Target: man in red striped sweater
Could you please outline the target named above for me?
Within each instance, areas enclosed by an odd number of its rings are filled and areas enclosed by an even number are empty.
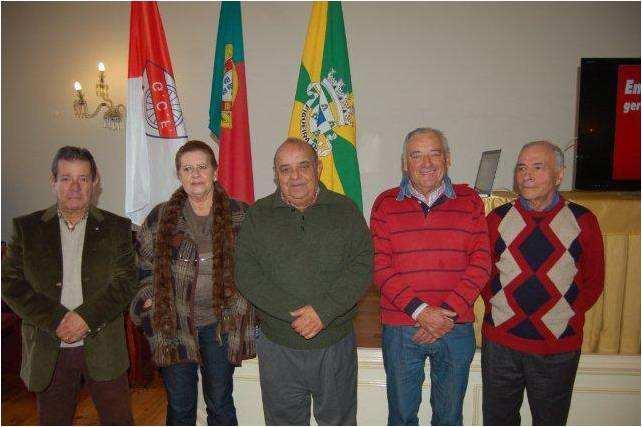
[[[485,425],[519,425],[521,420],[519,412],[526,389],[534,425],[564,425],[567,420],[574,381],[579,361],[585,312],[593,305],[602,292],[604,279],[604,259],[602,237],[596,217],[586,208],[565,200],[557,191],[564,174],[564,154],[558,147],[546,140],[527,143],[520,152],[514,174],[515,186],[520,196],[517,200],[498,207],[487,216],[494,262],[491,279],[482,292],[486,306],[483,329],[482,366],[483,390],[483,416]]]
[[[466,390],[470,365],[475,351],[475,339],[472,324],[474,320],[473,304],[488,279],[490,271],[489,241],[483,205],[478,195],[466,185],[453,185],[446,174],[451,160],[447,141],[442,132],[431,128],[418,128],[408,134],[404,140],[403,161],[404,175],[400,186],[385,191],[375,200],[370,221],[375,251],[375,282],[381,292],[380,308],[383,327],[383,355],[387,379],[388,425],[417,425],[426,358],[430,359],[432,425],[461,425],[463,400]]]

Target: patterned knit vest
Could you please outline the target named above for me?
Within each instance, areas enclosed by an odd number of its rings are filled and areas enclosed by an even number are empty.
[[[542,212],[528,211],[517,201],[498,207],[489,216],[489,230],[494,264],[491,279],[482,293],[486,306],[483,329],[485,337],[517,350],[542,354],[549,354],[578,349],[581,345],[585,306],[577,302],[585,286],[583,278],[581,260],[587,244],[601,244],[601,236],[581,236],[588,224],[597,224],[592,213],[582,206],[561,200],[549,210]]]

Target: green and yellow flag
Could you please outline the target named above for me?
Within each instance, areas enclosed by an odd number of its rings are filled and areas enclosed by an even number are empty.
[[[305,42],[289,131],[289,135],[301,138],[314,147],[323,164],[321,180],[327,188],[350,197],[362,211],[362,201],[360,177],[356,148],[356,126],[352,88],[344,23],[341,3],[337,1],[330,2],[314,2]]]

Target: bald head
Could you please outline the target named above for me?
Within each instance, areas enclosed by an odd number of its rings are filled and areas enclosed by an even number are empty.
[[[292,148],[301,150],[307,153],[311,161],[313,161],[316,165],[317,159],[317,154],[312,146],[301,139],[294,137],[288,137],[276,150],[273,162],[275,170],[277,167],[277,160],[283,151],[288,148]]]
[[[316,151],[307,143],[297,138],[288,138],[277,150],[275,154],[274,163],[275,177],[281,193],[282,198],[289,204],[302,211],[312,204],[316,200],[319,184],[319,178],[322,171],[323,164],[318,161]]]
[[[563,169],[565,165],[564,160],[564,152],[560,148],[560,147],[550,141],[546,140],[539,140],[527,143],[522,147],[519,154],[521,155],[524,151],[529,149],[532,147],[542,147],[547,150],[553,155],[555,162],[555,166],[559,169]]]
[[[538,211],[547,209],[551,204],[563,179],[564,171],[564,163],[563,152],[556,146],[549,141],[534,141],[524,146],[520,151],[515,169],[514,178],[515,187],[522,198],[527,201],[531,209]]]

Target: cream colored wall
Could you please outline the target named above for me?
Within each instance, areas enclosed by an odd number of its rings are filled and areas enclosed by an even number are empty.
[[[585,425],[589,426],[610,425],[640,425],[640,356],[632,356],[588,354],[581,356],[575,381],[567,425]],[[358,348],[357,411],[357,425],[385,425],[388,412],[386,393],[386,379],[381,349]],[[240,425],[264,425],[264,420],[257,359],[245,361],[234,373],[234,400]],[[481,352],[477,350],[471,365],[466,393],[463,403],[463,425],[483,425],[482,403]],[[422,402],[418,414],[420,425],[428,425],[432,414],[430,403],[430,366],[426,363],[424,384],[421,388]],[[196,425],[206,425],[207,412],[201,389],[199,386]],[[525,393],[521,409],[522,425],[532,425],[532,419],[528,405],[527,395]],[[312,414],[312,425],[317,425]]]
[[[450,175],[458,182],[474,180],[481,150],[499,147],[504,150],[496,182],[499,187],[511,186],[511,168],[521,143],[537,138],[550,138],[564,146],[575,134],[577,76],[580,57],[631,57],[640,55],[640,3],[583,3],[343,3],[358,121],[358,142],[366,217],[378,192],[399,182],[399,145],[406,131],[423,124],[443,129],[450,139],[454,160]],[[129,31],[129,3],[2,3],[2,239],[9,238],[11,217],[41,208],[53,200],[47,185],[49,162],[56,149],[65,144],[84,145],[92,150],[102,172],[104,188],[99,205],[122,214],[124,197],[124,132],[113,133],[100,127],[100,119],[77,121],[72,118],[72,83],[77,79],[83,83],[91,106],[97,101],[92,91],[98,61],[105,61],[114,100],[124,103]],[[243,3],[245,49],[256,197],[264,196],[273,190],[271,161],[275,148],[286,135],[310,7],[308,3],[261,3]],[[207,126],[213,50],[218,19],[218,3],[166,3],[160,5],[180,96],[191,138],[209,140]],[[569,151],[564,189],[572,186],[572,155]]]

